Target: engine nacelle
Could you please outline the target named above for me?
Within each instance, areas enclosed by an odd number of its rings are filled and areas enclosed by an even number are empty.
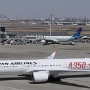
[[[43,82],[48,80],[48,72],[40,71],[38,72],[33,72],[33,81],[36,82]]]

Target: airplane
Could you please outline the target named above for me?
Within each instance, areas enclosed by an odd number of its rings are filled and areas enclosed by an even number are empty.
[[[72,58],[74,59],[70,58],[72,59],[53,59],[49,60],[45,59],[27,60],[0,60],[0,75],[21,75],[28,74],[32,76],[32,81],[37,83],[40,82],[45,82],[49,80],[49,79],[53,81],[53,80],[58,81],[60,81],[61,80],[58,74],[65,72],[90,72],[90,58]]]
[[[67,43],[73,45],[74,45],[74,42],[71,41],[81,38],[80,34],[82,30],[82,28],[79,28],[74,35],[70,36],[44,36],[44,40],[40,41],[44,43],[45,46],[46,44],[47,46],[48,42],[61,43]]]

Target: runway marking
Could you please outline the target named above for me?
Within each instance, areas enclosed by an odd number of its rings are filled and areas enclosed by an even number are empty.
[[[23,89],[19,89],[10,87],[0,86],[0,90],[25,90]]]

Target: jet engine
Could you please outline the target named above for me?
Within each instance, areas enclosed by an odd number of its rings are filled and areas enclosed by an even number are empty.
[[[40,71],[38,72],[33,72],[33,81],[36,82],[43,82],[48,80],[48,72]]]

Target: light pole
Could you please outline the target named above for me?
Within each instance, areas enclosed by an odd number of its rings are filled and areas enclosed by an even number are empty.
[[[51,18],[50,20],[50,37],[51,35]]]

